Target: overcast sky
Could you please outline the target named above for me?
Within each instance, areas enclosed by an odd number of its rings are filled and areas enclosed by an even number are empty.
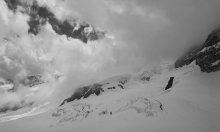
[[[220,0],[212,0],[208,1],[206,0],[110,0],[66,0],[69,8],[75,16],[101,27],[114,36],[116,45],[114,48],[114,59],[116,59],[118,65],[126,65],[126,67],[134,68],[151,63],[153,61],[160,61],[166,59],[175,59],[182,55],[187,50],[196,45],[202,45],[209,33],[220,25],[220,17],[218,14],[220,6]]]
[[[56,88],[62,86],[63,89],[67,89],[75,85],[79,85],[86,81],[91,82],[104,79],[106,77],[122,73],[137,71],[142,67],[148,65],[164,60],[175,60],[191,47],[195,45],[201,45],[205,40],[208,34],[214,29],[220,26],[220,17],[219,13],[220,5],[220,0],[38,0],[40,4],[47,5],[55,14],[60,19],[64,19],[71,17],[87,22],[106,31],[108,35],[106,39],[89,43],[86,45],[79,41],[73,39],[67,40],[66,36],[56,35],[48,23],[39,35],[34,37],[27,34],[28,28],[27,22],[29,17],[20,13],[13,14],[7,7],[4,1],[0,0],[0,38],[12,36],[13,32],[19,34],[22,38],[12,39],[14,42],[8,45],[1,39],[1,47],[0,72],[2,77],[13,78],[19,78],[28,74],[50,74],[56,71],[63,73],[67,79]]]
[[[142,53],[142,56],[145,56],[162,51],[163,57],[166,53],[175,56],[182,53],[179,52],[196,43],[203,42],[206,37],[210,31],[219,26],[220,22],[220,16],[218,15],[220,4],[220,0],[209,0],[211,1],[203,0],[110,0],[70,0],[66,0],[70,9],[76,12],[75,14],[77,14],[84,19],[93,23],[98,26],[102,27],[111,33],[117,38],[126,43],[126,47],[134,50],[134,46],[139,50],[134,52]],[[172,51],[175,49],[177,51]]]

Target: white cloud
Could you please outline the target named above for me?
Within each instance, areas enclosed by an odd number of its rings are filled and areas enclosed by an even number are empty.
[[[0,14],[2,21],[3,19],[4,24],[6,24],[6,26],[9,22],[9,16],[13,15],[11,14],[13,13],[9,11],[5,2],[4,1],[0,1]]]
[[[13,12],[8,9],[6,3],[4,1],[0,1],[0,17],[2,21],[1,20],[2,25],[1,23],[0,27],[1,25],[1,29],[5,29],[6,30],[2,30],[1,33],[6,33],[12,31],[15,33],[19,34],[19,35],[27,33],[29,27],[27,23],[28,18],[29,17],[23,14],[18,12],[14,14]]]

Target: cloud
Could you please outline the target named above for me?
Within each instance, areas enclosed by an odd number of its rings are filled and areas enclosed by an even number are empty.
[[[0,24],[1,24],[0,27],[2,29],[0,34],[2,34],[1,38],[2,38],[9,32],[15,32],[20,35],[25,34],[26,34],[26,33],[28,29],[29,28],[27,22],[28,18],[29,17],[19,12],[15,13],[15,14],[7,8],[7,6],[5,2],[4,1],[0,1],[0,21],[1,19]]]
[[[68,5],[73,8],[73,10],[77,12],[86,19],[87,19],[96,25],[98,25],[115,35],[117,39],[124,42],[128,50],[127,56],[129,56],[132,48],[138,57],[142,57],[148,60],[158,58],[164,57],[171,58],[176,58],[182,54],[190,47],[194,45],[202,43],[211,30],[212,30],[219,26],[220,21],[218,13],[219,9],[219,2],[215,0],[211,1],[199,0],[159,0],[155,1],[151,0],[139,0],[135,1],[129,0],[114,0],[110,2],[106,0],[102,0],[90,1],[86,0],[78,1],[67,1]],[[126,48],[123,53],[125,55]]]

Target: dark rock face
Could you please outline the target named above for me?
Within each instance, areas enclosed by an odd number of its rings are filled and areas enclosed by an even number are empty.
[[[74,92],[71,96],[63,101],[60,105],[61,106],[68,102],[70,102],[81,99],[82,98],[87,98],[92,95],[97,95],[97,96],[105,92],[108,92],[117,90],[121,90],[126,89],[126,88],[125,84],[128,83],[129,77],[122,77],[118,78],[117,76],[117,79],[112,81],[112,79],[97,83],[82,87],[78,88]]]
[[[60,106],[61,106],[67,102],[72,102],[70,101],[78,100],[82,98],[86,98],[89,97],[89,96],[94,94],[97,95],[101,94],[101,93],[105,91],[102,89],[102,85],[100,84],[95,84],[90,86],[85,86],[78,89],[74,92],[72,96],[66,99],[62,102]]]
[[[175,67],[177,68],[181,67],[185,65],[188,65],[194,61],[195,61],[196,65],[198,65],[200,68],[202,72],[215,72],[220,70],[220,29],[216,29],[218,30],[215,30],[210,34],[205,42],[202,47],[194,50],[188,54],[182,57],[175,62]]]
[[[27,76],[22,83],[22,84],[26,86],[31,87],[41,84],[45,83],[45,81],[41,75],[30,75],[32,76]]]
[[[58,20],[54,14],[46,6],[42,6],[38,5],[37,1],[33,1],[33,3],[26,3],[20,0],[5,0],[6,4],[7,4],[8,8],[14,12],[18,11],[18,7],[22,7],[24,9],[19,11],[26,14],[30,16],[30,18],[28,22],[29,28],[28,32],[35,35],[39,34],[40,31],[42,27],[43,26],[48,22],[52,27],[55,32],[60,35],[65,35],[68,37],[81,40],[82,42],[86,43],[89,41],[93,41],[101,39],[105,37],[105,32],[99,30],[89,24],[84,22],[80,23],[75,20],[69,20],[67,19],[63,21]]]
[[[170,77],[170,78],[167,85],[165,89],[166,90],[170,89],[173,85],[174,77]]]
[[[178,68],[183,67],[183,66],[191,64],[196,58],[197,57],[197,53],[202,49],[195,49],[186,55],[179,58],[175,63],[175,67]]]

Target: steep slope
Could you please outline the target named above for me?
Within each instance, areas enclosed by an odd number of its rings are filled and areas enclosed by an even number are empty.
[[[180,131],[198,132],[207,131],[217,132],[219,130],[218,121],[220,121],[220,112],[219,114],[220,107],[219,100],[220,91],[218,88],[220,82],[213,80],[209,82],[208,78],[219,77],[219,73],[207,74],[202,74],[197,66],[193,64],[177,70],[164,70],[157,74],[152,74],[150,81],[145,81],[139,79],[144,74],[130,75],[128,80],[123,89],[118,89],[111,91],[106,91],[99,95],[92,95],[86,98],[82,98],[65,104],[56,109],[51,116],[58,122],[56,123],[61,124],[65,127],[54,126],[48,130],[57,131],[62,130],[69,131],[72,129],[82,131],[127,131],[125,132],[134,131],[157,131],[161,132]],[[117,76],[102,82],[109,82],[108,85],[115,86],[121,78],[126,76]],[[174,77],[174,81],[172,87],[166,91],[165,88],[169,81],[170,77]],[[210,89],[213,93],[215,90],[215,95],[210,95]],[[150,69],[149,72],[153,73]],[[89,126],[84,128],[83,126]]]
[[[156,116],[161,113],[163,113],[165,109],[163,105],[160,100],[157,100],[156,96],[170,91],[170,90],[177,82],[177,80],[173,80],[174,78],[172,76],[170,80],[170,75],[164,76],[161,78],[162,75],[156,73],[151,70],[145,71],[136,75],[122,75],[113,77],[92,85],[81,87],[75,90],[71,96],[63,101],[59,107],[52,115],[54,117],[58,119],[60,123],[72,121],[84,120],[84,119],[93,117],[97,117],[105,115],[110,115],[122,113],[126,111],[134,110],[138,113],[146,116],[147,117],[152,117]],[[166,89],[167,83],[170,87]]]
[[[196,65],[193,64],[177,70],[173,69],[168,70],[166,69],[156,73],[151,70],[147,70],[151,73],[150,81],[139,79],[144,76],[142,73],[135,75],[125,75],[113,77],[98,83],[102,84],[109,83],[105,87],[101,86],[104,92],[96,97],[95,93],[85,98],[76,99],[70,102],[65,102],[63,105],[44,113],[38,115],[32,116],[33,113],[26,113],[24,118],[19,119],[12,122],[0,123],[1,130],[5,132],[18,131],[18,130],[36,132],[42,131],[55,132],[63,131],[68,132],[73,131],[79,131],[83,132],[90,131],[105,131],[109,132],[113,131],[128,132],[132,131],[167,132],[173,131],[184,132],[205,132],[207,131],[216,132],[220,129],[218,123],[220,120],[220,106],[219,101],[220,97],[219,82],[219,72],[208,74],[201,73]],[[106,88],[116,86],[122,80],[126,79],[128,81],[124,85],[124,89],[119,88],[113,89],[108,89]],[[170,77],[174,77],[174,81],[172,87],[166,91],[165,88],[169,81]],[[16,116],[10,116],[11,119],[18,117]],[[2,120],[7,118],[5,116]]]
[[[214,72],[220,70],[220,29],[216,29],[210,34],[201,48],[195,49],[193,51],[177,60],[175,64],[175,67],[178,68],[191,63],[194,61],[196,62],[196,66],[197,64],[201,69],[201,71],[206,72]]]

